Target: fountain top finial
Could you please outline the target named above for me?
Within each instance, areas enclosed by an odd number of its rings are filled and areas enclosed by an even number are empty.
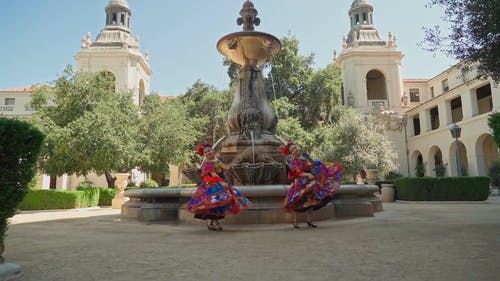
[[[243,6],[239,13],[241,17],[240,16],[237,20],[237,24],[239,25],[243,25],[243,30],[246,31],[252,31],[255,29],[254,25],[259,27],[260,22],[260,18],[257,17],[258,13],[256,9],[254,8],[254,4],[250,1],[248,0],[243,3]]]

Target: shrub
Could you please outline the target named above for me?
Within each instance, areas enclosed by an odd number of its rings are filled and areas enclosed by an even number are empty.
[[[111,206],[112,202],[112,200],[114,197],[119,191],[118,189],[114,188],[100,188],[100,193],[98,206]]]
[[[82,189],[93,188],[95,187],[93,183],[90,181],[82,181],[80,182],[79,182],[77,186],[77,190]]]
[[[18,206],[19,209],[24,210],[38,210],[61,209],[67,209],[87,207],[97,206],[99,201],[100,189],[96,188],[91,189],[75,190],[30,190]]]
[[[97,206],[99,202],[100,194],[100,189],[98,188],[87,188],[83,189],[80,189],[76,191],[81,191],[82,193],[80,200],[79,207],[86,207]]]
[[[140,184],[140,188],[158,188],[158,183],[155,181],[151,179],[146,179],[145,181]]]
[[[493,161],[490,167],[489,168],[489,172],[490,182],[492,186],[500,186],[500,161],[496,160],[498,161]]]
[[[385,176],[384,178],[387,180],[391,180],[403,177],[404,176],[396,171],[389,171]]]
[[[447,164],[443,165],[444,164],[437,164],[434,169],[434,170],[436,177],[444,177],[446,174],[446,170]]]
[[[32,190],[27,193],[25,197],[18,206],[19,209],[24,210],[37,210],[60,209],[68,209],[75,208],[79,207],[79,201],[81,197],[81,191],[54,190]]]
[[[417,161],[417,164],[415,168],[415,173],[417,177],[424,177],[425,173],[425,168],[423,163],[419,161],[418,163]]]
[[[487,200],[489,193],[489,177],[422,177],[420,178],[403,178],[395,180],[397,200],[422,201],[478,201]]]
[[[0,218],[0,249],[3,244],[4,239],[7,228],[7,219],[11,217],[15,214],[16,207],[23,198],[29,189],[28,186],[35,174],[35,166],[37,162],[44,136],[40,131],[31,125],[22,121],[4,118],[0,118]],[[0,251],[0,261],[3,259]]]

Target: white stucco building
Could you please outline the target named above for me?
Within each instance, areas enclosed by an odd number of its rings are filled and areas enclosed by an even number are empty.
[[[489,79],[477,79],[475,70],[464,71],[460,63],[429,79],[401,79],[401,61],[404,56],[398,48],[395,37],[389,33],[387,40],[383,40],[376,29],[373,19],[373,7],[368,0],[354,0],[348,13],[350,18],[351,28],[347,36],[343,38],[342,50],[335,62],[343,66],[343,97],[346,104],[363,112],[383,112],[388,122],[387,134],[393,142],[398,156],[399,173],[414,176],[417,163],[423,164],[426,176],[436,176],[436,167],[444,166],[447,175],[457,175],[456,141],[452,138],[449,127],[454,123],[462,128],[458,143],[462,174],[473,175],[487,175],[487,170],[492,161],[498,159],[498,150],[487,124],[488,113],[500,110],[500,87]]]
[[[31,101],[31,95],[32,91],[31,87],[21,87],[23,88],[0,89],[0,116],[3,117],[15,118],[23,120],[30,119],[34,112],[30,105]]]
[[[149,63],[148,55],[141,52],[138,38],[132,34],[130,27],[130,21],[132,13],[126,0],[110,0],[105,9],[105,26],[93,42],[89,33],[83,37],[80,50],[75,56],[78,71],[91,72],[103,72],[115,78],[115,91],[132,91],[135,105],[140,105],[143,101],[145,96],[150,93],[150,78],[152,73]],[[0,90],[0,116],[22,119],[29,119],[34,112],[30,106],[32,89],[30,87]],[[42,189],[56,188],[61,189],[74,189],[80,181],[90,180],[97,186],[107,186],[105,177],[92,174],[85,177],[79,177],[75,175],[64,175],[60,177],[51,177],[47,175],[40,175],[39,184]],[[133,176],[138,183],[144,180],[144,175],[137,171],[133,171]]]
[[[105,8],[106,19],[104,29],[99,33],[93,42],[89,33],[82,38],[82,42],[80,50],[75,56],[78,70],[88,72],[109,72],[115,77],[116,91],[132,91],[135,104],[140,105],[145,97],[150,91],[150,79],[152,71],[149,65],[149,58],[147,54],[143,54],[140,50],[139,39],[133,35],[130,29],[130,21],[132,13],[126,0],[111,0]]]

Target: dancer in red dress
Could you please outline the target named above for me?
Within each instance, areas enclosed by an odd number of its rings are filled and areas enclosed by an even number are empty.
[[[318,227],[312,223],[312,212],[321,208],[329,203],[339,188],[342,179],[343,171],[343,166],[339,163],[335,163],[329,167],[320,161],[311,159],[308,154],[300,151],[294,143],[290,142],[282,147],[282,154],[289,155],[290,159],[288,162],[290,169],[288,173],[288,178],[293,181],[289,190],[283,202],[283,209],[287,212],[293,213],[293,224],[294,228],[299,228],[297,221],[297,212],[307,212],[307,221],[308,227]]]
[[[209,230],[221,231],[223,229],[218,221],[224,218],[226,214],[236,214],[249,207],[253,204],[237,190],[227,183],[225,177],[225,173],[230,167],[223,162],[222,159],[217,158],[215,152],[210,144],[198,145],[198,154],[204,156],[202,167],[202,182],[198,184],[195,194],[188,201],[185,206],[187,210],[195,214],[195,218],[207,220],[207,225]]]

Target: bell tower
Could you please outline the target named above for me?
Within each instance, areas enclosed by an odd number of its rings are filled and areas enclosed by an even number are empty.
[[[110,0],[108,4],[105,8],[106,20],[104,29],[99,33],[93,42],[89,33],[83,37],[80,51],[74,56],[77,63],[77,67],[79,71],[93,72],[104,72],[113,76],[115,81],[115,89],[118,91],[132,91],[135,105],[141,105],[150,88],[150,79],[152,72],[150,67],[148,54],[143,54],[140,50],[139,39],[133,35],[130,29],[130,21],[132,13],[126,0]]]
[[[395,37],[389,32],[387,40],[382,39],[374,24],[373,17],[373,7],[368,0],[354,0],[348,13],[351,27],[348,35],[343,37],[342,51],[335,62],[342,66],[343,76],[344,101],[347,106],[353,107],[363,112],[377,111],[383,109],[401,112],[401,100],[403,93],[401,75],[401,62],[403,55],[397,46]]]

